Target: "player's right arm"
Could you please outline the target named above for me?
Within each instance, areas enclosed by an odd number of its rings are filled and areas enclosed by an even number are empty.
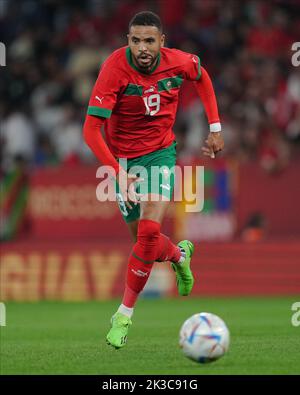
[[[107,118],[109,118],[117,101],[117,96],[121,88],[122,81],[116,71],[111,67],[110,62],[105,61],[101,69],[99,75],[92,92],[83,129],[84,140],[93,152],[97,158],[103,165],[108,166],[108,171],[110,175],[117,178],[123,197],[128,207],[132,208],[128,201],[137,202],[138,200],[137,196],[134,192],[134,188],[130,188],[131,184],[138,181],[137,177],[133,175],[128,175],[126,171],[122,168],[114,157],[101,134],[101,128]]]

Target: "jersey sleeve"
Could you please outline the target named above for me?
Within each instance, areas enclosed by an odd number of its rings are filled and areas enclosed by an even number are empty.
[[[112,112],[116,103],[118,94],[122,87],[122,79],[120,73],[116,67],[114,66],[113,62],[108,59],[103,64],[101,68],[96,82],[93,88],[88,107],[87,114],[92,115],[98,116],[106,118],[110,118]]]
[[[184,63],[183,68],[184,79],[191,81],[197,81],[200,79],[201,75],[201,63],[200,58],[196,55],[187,53],[183,53],[183,59]]]

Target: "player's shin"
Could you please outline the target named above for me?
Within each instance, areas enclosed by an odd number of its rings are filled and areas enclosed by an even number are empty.
[[[137,300],[139,295],[144,288],[147,282],[151,272],[154,263],[144,263],[140,261],[133,256],[131,256],[128,263],[126,285],[122,303],[120,307],[119,311],[126,315],[132,316],[134,306]],[[124,306],[129,309],[127,315],[126,313],[126,309],[122,308]]]
[[[169,261],[176,263],[180,263],[184,258],[183,254],[179,247],[171,242],[169,238],[162,233],[158,233],[160,228],[160,224],[154,221],[145,220],[141,220],[139,224],[137,243],[134,245],[128,264],[126,285],[125,289],[123,299],[118,311],[123,314],[131,318],[134,306],[150,275],[154,260],[165,262],[163,261]]]
[[[128,263],[126,286],[122,304],[129,308],[133,307],[139,294],[143,289],[149,277],[153,264],[157,257],[157,253],[159,242],[160,228],[160,224],[157,222],[149,220],[140,220],[138,227],[137,237],[137,241],[134,246],[130,255]]]
[[[138,228],[137,241],[134,246],[129,258],[127,271],[126,286],[122,303],[117,311],[113,316],[111,320],[111,328],[106,337],[107,343],[117,348],[121,348],[126,344],[128,331],[131,324],[131,317],[133,313],[133,309],[140,293],[143,289],[149,277],[154,262],[157,256],[157,252],[160,229],[160,224],[154,221],[146,220],[140,220]]]

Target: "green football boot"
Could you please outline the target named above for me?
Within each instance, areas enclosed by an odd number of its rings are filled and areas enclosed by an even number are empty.
[[[124,347],[127,341],[127,335],[129,327],[132,323],[129,317],[119,312],[117,312],[112,316],[111,321],[111,328],[106,337],[106,343],[118,349]]]
[[[181,263],[172,263],[172,267],[176,274],[176,281],[178,292],[181,296],[185,296],[189,295],[193,288],[194,280],[192,272],[190,268],[191,257],[192,257],[194,251],[194,247],[193,243],[187,240],[183,240],[177,244],[180,249],[185,253],[185,260]]]

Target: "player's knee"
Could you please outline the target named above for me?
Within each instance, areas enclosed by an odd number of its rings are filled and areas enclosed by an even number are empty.
[[[158,245],[159,241],[160,231],[160,225],[158,222],[150,220],[144,220],[144,219],[139,221],[137,236],[138,243],[154,246]]]

